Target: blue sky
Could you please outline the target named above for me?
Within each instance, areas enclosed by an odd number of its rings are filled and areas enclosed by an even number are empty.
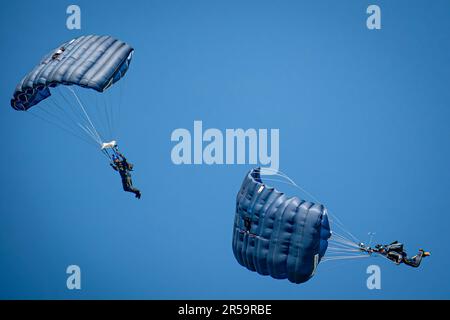
[[[76,1],[82,11],[82,30],[67,30],[65,10],[71,1],[43,1],[2,2],[0,29],[2,67],[0,101],[1,166],[4,180],[0,192],[0,298],[141,298],[146,299],[179,298],[391,299],[450,298],[447,239],[450,180],[449,164],[449,104],[450,2],[441,0],[428,3],[417,1]],[[403,241],[411,254],[423,246],[434,254],[418,269],[396,266],[380,258],[320,265],[317,275],[302,286],[257,275],[241,267],[232,256],[231,241],[236,192],[250,165],[174,165],[170,159],[172,131],[180,127],[192,130],[194,120],[202,120],[205,128],[278,128],[280,132],[280,168],[323,202],[358,238],[367,239],[367,232],[376,232],[375,242]],[[129,72],[122,81],[125,87],[118,138],[122,149],[135,165],[134,182],[144,193],[140,202],[121,190],[120,180],[100,153],[56,127],[15,111],[8,105],[15,85],[48,52],[61,43],[84,34],[109,34],[130,43],[136,50]],[[67,291],[65,269],[70,263],[82,267],[82,291]],[[370,32],[365,25],[367,5],[378,4],[382,11],[382,30]],[[366,267],[376,263],[382,268],[382,290],[366,289]]]

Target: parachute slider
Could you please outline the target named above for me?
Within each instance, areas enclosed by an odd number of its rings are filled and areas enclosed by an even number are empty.
[[[108,149],[115,149],[113,148],[117,147],[117,142],[115,140],[111,140],[113,141],[107,142],[102,143],[101,150]]]

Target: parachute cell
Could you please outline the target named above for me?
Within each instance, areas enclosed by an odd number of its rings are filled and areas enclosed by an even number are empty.
[[[303,283],[313,276],[320,261],[327,249],[329,239],[331,235],[327,212],[323,205],[305,201],[295,197],[289,197],[272,187],[268,187],[261,179],[260,169],[254,169],[247,174],[237,195],[232,247],[235,258],[243,266],[262,275],[269,275],[277,279],[286,279],[295,283]]]

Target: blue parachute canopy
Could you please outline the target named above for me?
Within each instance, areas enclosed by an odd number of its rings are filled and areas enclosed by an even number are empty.
[[[296,197],[289,197],[273,188],[266,185],[261,179],[261,170],[257,168],[250,171],[245,178],[237,197],[232,246],[234,255],[238,262],[243,266],[262,275],[269,275],[277,279],[287,279],[295,283],[303,283],[313,276],[320,261],[326,251],[331,234],[326,207],[322,205],[301,200]]]
[[[87,35],[77,38],[63,44],[51,52],[27,75],[20,81],[15,90],[11,101],[11,105],[14,109],[25,111],[51,95],[49,88],[59,85],[76,85],[93,89],[97,91],[102,92],[123,77],[128,69],[132,56],[133,48],[127,44],[121,41],[108,36]]]

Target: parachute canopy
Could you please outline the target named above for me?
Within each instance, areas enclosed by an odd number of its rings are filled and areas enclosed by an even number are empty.
[[[232,247],[235,258],[243,266],[262,275],[269,275],[277,279],[287,279],[295,283],[302,283],[313,277],[317,266],[327,249],[329,239],[331,235],[327,211],[323,205],[305,201],[295,197],[289,197],[272,187],[267,186],[261,179],[261,169],[257,168],[250,171],[245,178],[237,195]]]
[[[59,85],[75,85],[93,89],[99,92],[103,92],[113,84],[123,77],[127,71],[132,58],[133,48],[126,43],[109,36],[88,35],[77,38],[63,44],[51,52],[27,75],[20,81],[15,90],[11,102],[11,106],[17,110],[25,111],[51,95],[49,88],[55,87]]]

